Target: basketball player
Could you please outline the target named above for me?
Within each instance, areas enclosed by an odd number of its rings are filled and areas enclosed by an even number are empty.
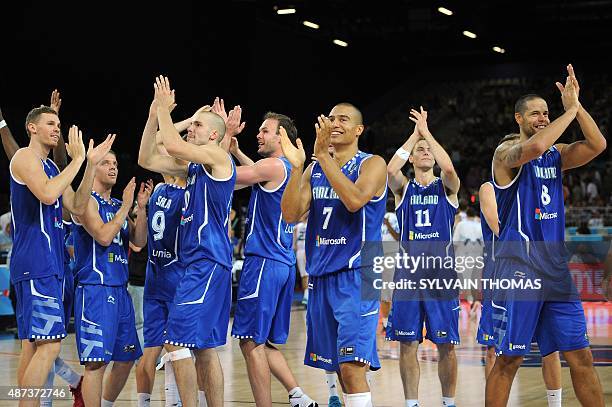
[[[156,167],[160,173],[187,178],[179,234],[179,258],[186,271],[177,288],[172,308],[169,313],[164,347],[168,353],[163,358],[172,361],[181,400],[184,407],[194,407],[197,402],[197,388],[196,367],[191,357],[190,349],[194,350],[197,364],[206,367],[202,371],[207,382],[206,399],[209,406],[214,407],[223,405],[223,375],[215,348],[225,344],[228,325],[231,296],[231,268],[232,249],[228,234],[229,213],[236,176],[233,161],[228,152],[231,137],[224,138],[226,127],[222,117],[212,112],[202,112],[192,124],[193,130],[188,133],[186,141],[182,140],[172,123],[169,109],[174,103],[174,93],[170,88],[168,78],[158,77],[155,85],[158,122],[164,146],[171,157],[158,157]],[[184,164],[174,158],[188,162]]]
[[[12,284],[16,292],[19,338],[23,340],[18,371],[18,383],[20,387],[42,387],[60,350],[60,340],[66,336],[63,306],[61,299],[61,282],[64,272],[64,236],[62,216],[62,206],[72,213],[83,213],[87,204],[88,187],[85,181],[81,183],[76,193],[69,186],[87,156],[86,175],[91,174],[101,153],[112,145],[112,136],[94,150],[91,139],[86,155],[81,133],[75,125],[69,130],[69,143],[66,149],[72,160],[61,173],[54,162],[47,157],[51,149],[57,146],[60,138],[60,123],[56,111],[45,106],[31,110],[26,119],[26,129],[30,138],[28,147],[17,150],[10,163],[11,179],[11,209],[13,221],[13,248],[10,268]],[[33,405],[37,400],[21,400],[20,404]],[[36,297],[43,298],[47,301],[39,301]]]
[[[266,406],[272,403],[270,372],[278,378],[287,390],[291,406],[316,407],[316,403],[302,391],[294,377],[283,355],[273,344],[285,344],[288,337],[292,298],[295,284],[295,256],[293,250],[293,225],[282,220],[280,202],[289,178],[291,166],[281,150],[279,128],[283,128],[291,141],[297,137],[297,130],[292,120],[284,114],[267,112],[257,134],[258,154],[264,158],[251,165],[242,165],[237,168],[236,184],[252,186],[246,227],[245,256],[238,291],[237,302],[231,336],[240,340],[240,347],[245,358],[249,379],[256,404]],[[236,158],[244,156],[236,151]]]
[[[395,196],[397,217],[400,225],[400,241],[410,255],[421,255],[421,249],[431,255],[444,258],[452,255],[452,227],[458,203],[457,193],[460,186],[460,181],[449,156],[441,145],[434,138],[427,126],[427,112],[421,107],[420,112],[412,109],[410,119],[417,124],[412,134],[390,161],[387,167],[390,187]],[[422,333],[424,321],[427,329],[426,338],[436,344],[439,353],[438,374],[442,389],[442,406],[453,406],[457,376],[457,364],[454,347],[460,341],[458,329],[459,302],[454,293],[445,292],[439,299],[434,291],[409,300],[396,290],[387,329],[387,339],[400,341],[400,369],[407,407],[418,406],[418,389],[420,373],[417,352],[419,343],[423,341]],[[431,270],[418,270],[418,277],[428,274],[434,278],[457,278],[453,269],[435,268]],[[401,170],[407,161],[413,165],[415,178],[409,181]],[[441,170],[440,178],[434,175],[433,169],[436,162]],[[412,248],[418,245],[419,250]]]
[[[75,400],[75,406],[79,407],[83,405],[81,390],[81,386],[82,376],[73,370],[63,359],[58,356],[55,361],[53,368],[50,372],[44,387],[49,389],[53,384],[53,377],[56,373],[69,384],[69,388]],[[64,244],[64,277],[62,281],[62,301],[64,306],[65,324],[67,326],[72,312],[74,289],[74,281],[72,271],[70,267],[70,255]],[[10,161],[19,147],[3,117],[1,109],[0,110],[0,134],[2,138],[2,145],[7,156]],[[67,165],[66,158],[66,150],[64,140],[60,130],[57,146],[53,148],[53,153],[54,161],[60,170],[64,169]],[[51,93],[50,105],[51,109],[58,113],[62,102],[59,91],[55,90]],[[71,221],[69,222],[70,217],[67,211],[63,208],[64,228],[64,243],[70,234]],[[45,400],[44,397],[41,401],[41,406],[52,403],[50,399]]]
[[[155,376],[155,364],[161,353],[164,342],[163,336],[169,312],[179,281],[183,274],[184,268],[178,258],[178,236],[181,210],[183,206],[186,182],[184,178],[162,174],[164,181],[156,186],[149,201],[147,246],[149,259],[145,281],[143,310],[144,314],[144,350],[143,355],[136,368],[136,376],[139,407],[149,407]],[[154,171],[157,156],[168,156],[160,137],[156,140],[158,125],[156,104],[154,100],[151,105],[141,140],[138,163],[144,168]],[[164,366],[166,406],[173,406],[179,403],[178,391],[171,362],[165,361]],[[197,116],[206,107],[197,111],[192,118],[175,124],[175,128],[180,132],[188,129]]]
[[[545,290],[566,286],[566,299],[548,302],[546,297],[524,300],[524,293],[517,290],[494,290],[493,296],[497,359],[487,381],[486,392],[486,406],[506,406],[513,379],[533,338],[537,339],[542,354],[547,355],[555,351],[561,351],[569,366],[576,397],[582,405],[604,406],[601,384],[594,368],[586,330],[586,323],[581,302],[571,282],[563,244],[565,227],[561,172],[584,165],[606,149],[606,141],[595,122],[579,101],[579,85],[572,66],[567,65],[568,76],[564,85],[557,83],[565,113],[550,123],[547,103],[537,95],[527,95],[520,98],[515,105],[515,119],[520,129],[520,139],[503,142],[495,151],[492,165],[500,225],[499,243],[495,250],[495,277],[501,279],[517,279],[532,280],[543,277]],[[586,139],[570,144],[555,143],[575,118]],[[555,284],[546,284],[553,278]]]
[[[94,175],[87,180],[92,186],[90,199],[85,212],[79,216],[73,216],[74,225],[75,267],[75,323],[77,347],[81,364],[85,367],[82,393],[86,405],[111,405],[122,390],[133,364],[142,354],[136,331],[134,308],[127,289],[128,269],[128,242],[140,247],[146,243],[146,216],[139,216],[134,225],[127,218],[132,206],[136,184],[133,177],[123,191],[123,201],[110,197],[118,175],[117,159],[114,151],[108,151],[97,166]],[[138,205],[144,208],[150,195],[152,184],[141,184],[137,199]],[[104,372],[109,361],[115,362],[102,392]]]
[[[378,299],[361,300],[361,268],[371,266],[361,259],[362,244],[366,241],[381,241],[380,227],[385,212],[386,196],[385,161],[380,157],[358,151],[358,140],[364,129],[361,112],[350,103],[340,103],[331,110],[329,117],[319,116],[315,125],[316,135],[314,150],[317,160],[303,171],[306,156],[301,141],[297,139],[297,149],[281,129],[283,153],[292,166],[290,179],[285,189],[281,203],[283,218],[287,223],[296,222],[309,210],[306,244],[306,254],[310,291],[307,313],[307,341],[305,364],[321,369],[337,371],[347,406],[372,406],[371,394],[366,378],[367,367],[380,368],[376,347],[376,329],[378,321]],[[329,154],[328,146],[334,145],[334,158]]]
[[[491,182],[486,182],[481,185],[479,192],[481,224],[484,242],[485,258],[483,273],[483,279],[493,279],[494,261],[493,251],[500,229],[497,212],[497,205],[495,195],[495,188]],[[495,362],[495,341],[490,290],[486,289],[483,293],[482,309],[477,336],[477,342],[487,347],[485,362],[485,377],[487,379]],[[561,407],[562,398],[561,365],[558,351],[542,357],[542,373],[547,391],[548,407]],[[519,134],[512,134],[505,137],[502,142],[512,139],[518,139]]]

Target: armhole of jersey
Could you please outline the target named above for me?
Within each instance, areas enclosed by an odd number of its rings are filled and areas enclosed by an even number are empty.
[[[378,202],[385,198],[387,194],[387,188],[388,176],[386,176],[385,184],[385,188],[383,192],[379,197],[370,199],[368,202]],[[367,160],[374,156],[372,155],[367,155],[360,163],[358,169],[358,177],[360,176],[361,168],[362,164]]]
[[[74,217],[72,213],[71,212],[70,216],[74,225],[81,226],[83,225],[77,221]],[[91,196],[90,194],[90,199],[93,199],[96,204],[98,213],[99,213],[99,203],[92,194]]]
[[[55,162],[51,159],[47,158],[47,160],[51,162],[57,170],[58,172],[58,174],[62,172],[60,170],[59,168]]]
[[[403,203],[404,200],[410,183],[410,179],[407,177],[406,176],[407,181],[405,187],[404,185],[404,190],[402,194],[402,197],[400,201],[396,206],[395,209],[396,211],[400,208]]]
[[[499,186],[496,182],[495,180],[494,169],[493,161],[492,160],[491,169],[492,178],[491,182],[494,187],[503,190],[507,189],[514,184],[516,180],[520,177],[524,164],[520,166],[519,170],[516,175],[507,186]]]
[[[157,184],[156,184],[152,192],[152,193],[156,191],[160,186],[161,188],[161,186],[166,184],[165,182],[161,182]]]
[[[439,178],[440,182],[442,185],[442,186],[446,200],[451,207],[452,207],[456,210],[459,206],[458,202],[457,203],[456,205],[451,202],[447,193],[446,188],[443,181],[441,177]],[[458,201],[458,197],[457,196],[457,201]]]
[[[232,171],[230,175],[226,178],[216,178],[211,175],[206,169],[204,165],[205,164],[199,164],[202,168],[206,175],[212,180],[218,182],[222,182],[229,181],[234,175],[235,171],[235,167],[233,159],[229,153],[228,154],[228,155],[232,169]]]
[[[280,161],[284,171],[284,177],[280,184],[275,188],[273,189],[267,189],[261,184],[263,183],[258,183],[258,184],[262,191],[266,192],[267,193],[272,193],[277,191],[284,185],[286,181],[288,176],[288,172],[285,164],[283,160],[282,160],[278,157],[274,157]]]
[[[17,184],[25,186],[26,185],[24,182],[17,180],[17,179],[13,173],[12,168],[13,159],[12,158],[9,164],[9,172],[11,177]]]

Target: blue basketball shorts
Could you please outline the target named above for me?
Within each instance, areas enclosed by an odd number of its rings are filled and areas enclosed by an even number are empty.
[[[487,300],[483,300],[481,307],[481,315],[477,332],[477,342],[482,345],[487,346],[495,346],[495,339],[493,327],[493,309],[491,303],[491,299]]]
[[[16,317],[18,328],[18,339],[29,339],[29,341],[59,339],[66,337],[64,306],[62,300],[62,282],[58,275],[19,281],[13,285],[16,295]]]
[[[165,342],[177,346],[199,349],[214,348],[225,344],[229,322],[231,299],[231,269],[212,261],[206,260],[201,260],[188,265],[183,276],[178,285],[172,306],[170,307],[166,332]]]
[[[507,290],[499,289],[493,291],[492,305],[493,309],[493,327],[496,340],[496,354],[501,355],[517,356],[527,354],[530,350],[530,345],[534,339],[538,343],[541,354],[545,356],[556,351],[570,351],[584,348],[589,346],[583,307],[581,301],[554,301],[530,300],[523,293],[516,289]],[[518,275],[522,278],[536,278],[537,274],[526,264],[515,259],[500,258],[496,260],[496,278],[502,278],[511,279]]]
[[[143,297],[143,313],[144,321],[143,325],[144,347],[152,347],[163,346],[164,342],[164,336],[169,314],[169,310],[172,306],[172,302],[160,299]]]
[[[287,341],[289,330],[292,299],[295,283],[295,266],[290,266],[284,263],[270,259],[256,256],[247,256],[244,261],[239,284],[236,308],[232,330],[232,337],[239,339],[251,339],[260,345],[268,341],[277,344],[283,344]]]
[[[458,326],[458,322],[460,307],[458,299],[452,300],[439,300],[430,299],[426,300],[397,300],[393,301],[386,332],[386,339],[403,342],[423,341],[423,324],[425,324],[426,332],[425,338],[437,344],[449,343],[454,344],[459,344],[460,340]]]
[[[359,269],[348,269],[336,273],[320,276],[309,276],[309,299],[307,311],[307,343],[304,363],[309,366],[332,371],[338,371],[340,363],[360,362],[370,366],[374,371],[380,367],[376,346],[376,331],[379,315],[379,300],[362,300],[361,295],[362,281]]]
[[[142,354],[142,352],[136,330],[134,308],[126,286],[83,285],[78,284],[75,293],[75,324],[77,347],[81,364],[88,362],[133,361],[138,359]]]
[[[62,282],[62,301],[64,306],[65,324],[67,327],[73,314],[74,300],[75,291],[74,284],[74,277],[69,265],[65,265],[64,276]]]

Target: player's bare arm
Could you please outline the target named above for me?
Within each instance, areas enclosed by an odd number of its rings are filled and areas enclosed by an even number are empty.
[[[171,119],[169,107],[174,104],[174,91],[170,89],[170,84],[168,78],[160,76],[156,78],[155,91],[155,98],[157,105],[157,110],[159,126],[164,146],[170,155],[181,160],[207,165],[211,167],[213,175],[218,178],[225,178],[231,174],[232,168],[228,164],[231,159],[227,154],[229,147],[229,142],[226,149],[215,142],[204,145],[197,145],[191,144],[183,140],[175,129]],[[177,173],[176,168],[167,168],[173,172],[168,171],[164,172],[165,174],[185,177],[187,169],[186,166],[181,173]],[[173,163],[174,167],[178,167],[177,163]]]
[[[9,160],[13,159],[12,158],[19,149],[20,148],[13,136],[3,116],[2,111],[0,107],[0,135],[3,148]]]
[[[388,185],[394,195],[396,204],[399,203],[402,197],[404,188],[408,182],[408,178],[403,174],[402,169],[408,161],[408,158],[415,145],[420,137],[416,126],[415,125],[413,132],[399,149],[395,153],[387,165],[387,173]]]
[[[597,124],[585,108],[580,103],[576,116],[578,122],[585,138],[584,140],[577,141],[568,145],[562,143],[556,144],[556,148],[560,151],[562,162],[562,170],[566,170],[579,167],[588,163],[600,154],[606,149],[607,143]],[[572,65],[567,66],[569,76],[576,91],[577,97],[579,97],[580,87]],[[555,83],[562,94],[565,88],[560,82]]]
[[[150,178],[146,183],[141,183],[137,196],[138,214],[134,223],[130,223],[130,230],[129,232],[130,242],[135,245],[142,248],[147,244],[147,216],[146,207],[154,187],[153,182]]]
[[[242,165],[236,168],[237,172],[236,184],[245,185],[253,185],[259,183],[268,183],[271,185],[266,185],[266,188],[271,189],[279,185],[283,180],[285,176],[284,164],[278,158],[264,158],[251,165]]]
[[[447,192],[447,195],[453,203],[458,204],[457,194],[460,187],[460,181],[450,157],[443,147],[436,140],[428,129],[427,120],[428,115],[421,105],[420,112],[412,108],[410,118],[415,124],[420,135],[427,141],[436,162],[441,170],[441,178]]]
[[[480,208],[490,229],[491,229],[496,236],[499,236],[499,226],[497,208],[497,204],[496,202],[494,188],[491,183],[487,182],[481,185],[479,190],[479,194]]]
[[[240,149],[238,141],[236,137],[232,137],[230,143],[229,152],[237,159],[241,166],[250,166],[256,163],[249,157]]]
[[[76,219],[94,239],[96,242],[105,247],[109,246],[122,227],[127,217],[132,206],[136,183],[133,177],[128,183],[123,192],[123,201],[120,208],[112,219],[105,223],[102,219],[98,211],[98,204],[94,197],[90,197],[85,213]]]
[[[565,111],[565,113],[551,123],[546,127],[527,139],[522,136],[518,141],[508,141],[499,145],[494,154],[493,161],[496,182],[501,185],[506,185],[512,180],[515,175],[513,169],[518,167],[540,156],[549,148],[554,144],[576,117],[580,105],[574,84],[570,76],[568,76],[561,92],[561,97]],[[548,115],[548,111],[543,112],[536,110],[525,112],[526,115]],[[515,113],[515,117],[520,115],[520,113]]]
[[[304,172],[303,168],[306,156],[302,142],[300,138],[296,138],[296,146],[294,146],[289,138],[285,129],[281,125],[279,128],[281,147],[284,155],[290,163],[292,168],[289,176],[289,180],[285,188],[281,201],[281,211],[283,216],[283,220],[288,223],[297,223],[304,214],[309,210],[312,196],[310,186],[310,174],[312,167],[312,162]]]
[[[49,178],[45,173],[40,163],[41,159],[33,149],[29,148],[23,148],[18,150],[12,160],[11,169],[14,176],[18,182],[25,183],[30,191],[35,195],[38,200],[47,205],[53,205],[70,185],[85,160],[85,150],[82,139],[82,135],[77,132],[71,132],[69,135],[69,144],[66,149],[72,160],[68,166],[55,177]]]
[[[362,164],[359,176],[355,183],[345,176],[335,160],[331,156],[328,149],[331,142],[331,133],[332,125],[330,119],[324,116],[318,116],[318,122],[315,126],[316,131],[315,150],[314,152],[330,184],[349,212],[355,212],[359,210],[371,200],[375,196],[380,196],[385,193],[386,183],[387,167],[383,158],[379,156],[373,156]]]

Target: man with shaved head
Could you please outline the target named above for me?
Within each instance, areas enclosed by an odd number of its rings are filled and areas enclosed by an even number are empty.
[[[372,406],[371,393],[365,374],[369,366],[374,370],[380,367],[376,349],[376,329],[378,321],[378,299],[366,300],[361,297],[362,283],[361,272],[368,264],[361,251],[365,241],[381,241],[381,227],[386,207],[386,163],[381,157],[358,151],[358,140],[364,129],[362,115],[356,107],[349,103],[340,103],[333,107],[328,116],[318,116],[314,152],[317,160],[303,172],[303,165],[306,157],[301,141],[297,139],[297,148],[291,143],[285,131],[281,129],[281,145],[285,156],[291,164],[291,174],[282,198],[281,207],[284,220],[293,224],[309,211],[306,241],[306,267],[309,277],[309,302],[307,312],[307,341],[305,364],[328,371],[337,371],[344,394],[346,406],[363,407]],[[328,149],[331,144],[334,148],[333,158]]]
[[[168,78],[159,76],[155,84],[155,101],[161,138],[169,156],[155,156],[154,170],[170,176],[187,178],[179,229],[179,259],[185,269],[183,278],[179,282],[168,317],[164,347],[168,353],[163,358],[172,362],[182,404],[186,407],[197,406],[198,386],[196,370],[206,372],[202,379],[206,382],[206,398],[208,406],[223,406],[223,374],[215,348],[225,344],[229,322],[231,290],[232,247],[229,239],[227,226],[236,176],[235,166],[228,151],[231,135],[226,135],[225,119],[213,112],[201,111],[194,116],[185,141],[181,138],[171,119],[170,111],[174,105],[174,91],[170,89]],[[194,364],[190,349],[197,358]]]

